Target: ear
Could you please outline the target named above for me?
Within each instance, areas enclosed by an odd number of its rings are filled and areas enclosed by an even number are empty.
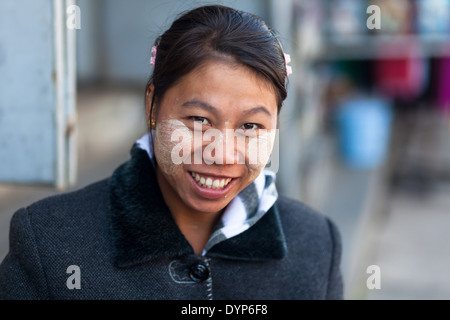
[[[153,97],[154,91],[154,85],[153,83],[149,85],[147,90],[146,93],[146,115],[148,120],[150,119],[151,105]],[[155,108],[153,108],[153,116],[155,116]]]

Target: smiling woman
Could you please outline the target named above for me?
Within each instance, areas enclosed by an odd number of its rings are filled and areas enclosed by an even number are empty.
[[[243,165],[224,161],[222,165],[211,165],[206,158],[198,164],[174,164],[172,160],[172,151],[175,147],[172,137],[174,128],[171,124],[175,119],[189,134],[194,127],[194,119],[202,119],[202,127],[212,127],[221,131],[228,129],[238,130],[250,123],[255,123],[260,128],[275,129],[277,121],[277,106],[274,90],[266,79],[257,76],[249,67],[241,65],[232,65],[222,60],[205,62],[202,67],[198,67],[180,79],[165,93],[164,98],[160,99],[153,118],[156,119],[154,145],[157,177],[165,200],[181,230],[193,247],[195,252],[201,254],[217,221],[226,205],[254,180],[261,172],[266,163],[252,166],[248,160],[249,153],[235,148],[226,148],[234,159],[234,152],[240,152],[246,159]],[[155,86],[150,84],[148,97],[152,96]],[[228,183],[221,188],[217,188],[222,180]],[[193,156],[197,148],[183,148],[190,149]],[[192,173],[199,176],[199,181],[194,179]],[[203,142],[195,143],[203,148]],[[147,113],[150,117],[150,105]]]
[[[0,298],[15,299],[329,299],[341,299],[343,290],[340,268],[341,246],[339,233],[332,221],[303,204],[278,195],[275,183],[275,173],[266,169],[273,148],[279,113],[287,93],[288,60],[275,34],[259,17],[224,6],[203,6],[184,13],[154,42],[151,64],[155,67],[146,87],[146,115],[150,130],[132,146],[131,159],[115,170],[111,177],[77,191],[42,200],[16,212],[11,223],[10,251],[0,267]],[[77,285],[68,285],[76,276],[67,277],[68,266],[78,267],[76,277]]]

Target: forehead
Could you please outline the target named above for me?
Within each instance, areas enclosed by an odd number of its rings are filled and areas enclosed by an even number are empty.
[[[275,113],[277,112],[277,105],[275,91],[272,84],[266,79],[248,67],[239,64],[218,60],[211,60],[204,63],[183,77],[171,88],[167,92],[166,97],[170,100],[175,99],[183,104],[183,100],[192,99],[200,99],[204,100],[210,104],[220,107],[227,107],[227,110],[235,109],[241,107],[263,105]]]

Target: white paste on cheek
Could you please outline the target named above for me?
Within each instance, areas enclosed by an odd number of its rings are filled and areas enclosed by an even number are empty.
[[[248,170],[250,180],[254,180],[261,172],[269,161],[273,148],[275,137],[275,130],[261,130],[259,135],[254,137],[244,137],[241,133],[231,132],[227,132],[225,135],[217,129],[210,129],[203,133],[200,128],[196,134],[182,122],[178,120],[164,120],[157,123],[154,139],[155,157],[158,165],[165,174],[171,176],[175,176],[182,164],[191,164],[193,160],[195,164],[199,164],[203,163],[220,165],[225,164],[229,157],[233,158],[231,164],[235,160],[240,164],[245,164]],[[230,142],[233,151],[226,151]],[[223,152],[225,152],[227,158],[225,162],[223,160]],[[235,133],[237,138],[236,145],[233,145]],[[224,139],[226,139],[226,147],[223,149]],[[215,136],[212,140],[210,136]],[[214,151],[215,156],[211,156]]]
[[[193,137],[192,131],[180,121],[176,120],[163,120],[158,122],[156,127],[154,140],[155,156],[156,160],[162,171],[168,175],[174,175],[179,167],[184,163],[190,163],[191,151],[190,153]]]
[[[258,136],[254,137],[249,137],[249,140],[247,144],[246,163],[249,171],[252,177],[256,178],[261,172],[267,164],[270,158],[273,149],[275,138],[276,130],[263,130]]]

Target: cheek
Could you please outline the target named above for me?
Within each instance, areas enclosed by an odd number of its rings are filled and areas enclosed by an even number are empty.
[[[177,120],[164,120],[159,122],[156,128],[154,138],[154,150],[157,163],[161,170],[167,175],[174,176],[182,164],[186,163],[186,158],[190,157],[190,153],[185,151],[190,150],[192,142],[192,132],[181,122]]]
[[[275,130],[269,130],[258,136],[254,138],[250,138],[247,145],[246,156],[246,164],[249,172],[252,178],[256,178],[261,172],[267,164],[270,158],[272,152],[276,134]]]

